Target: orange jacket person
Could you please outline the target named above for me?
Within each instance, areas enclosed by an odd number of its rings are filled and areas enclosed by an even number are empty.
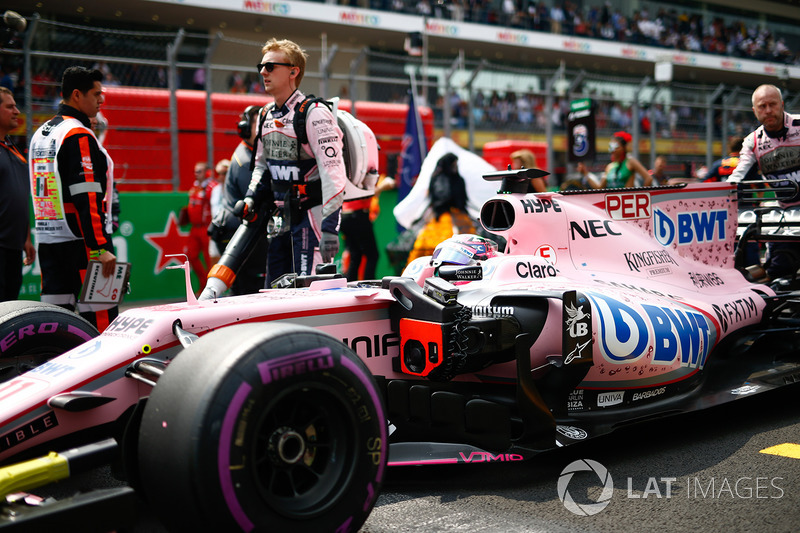
[[[90,118],[96,116],[103,102],[102,71],[70,66],[62,76],[62,100],[57,114],[38,129],[30,142],[29,164],[35,221],[34,233],[38,242],[42,281],[41,300],[76,311],[102,331],[118,313],[118,305],[77,303],[90,258],[102,264],[103,276],[110,277],[115,272],[116,258],[111,238],[112,227],[111,202],[104,203],[107,191],[113,190],[113,162],[90,128]]]

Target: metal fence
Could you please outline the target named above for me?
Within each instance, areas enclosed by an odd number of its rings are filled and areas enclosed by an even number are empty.
[[[744,135],[755,127],[750,100],[751,89],[725,85],[724,80],[716,86],[663,83],[574,70],[563,64],[559,69],[520,69],[483,60],[465,59],[463,52],[453,57],[417,57],[399,53],[383,53],[368,48],[350,49],[327,43],[324,35],[319,43],[301,43],[311,58],[303,82],[304,90],[324,97],[341,96],[356,101],[405,102],[413,75],[425,101],[434,111],[436,127],[441,135],[459,138],[464,146],[478,152],[487,138],[542,140],[548,147],[548,171],[567,168],[564,152],[566,117],[571,99],[592,98],[596,105],[597,129],[599,138],[627,129],[634,137],[632,153],[647,165],[658,155],[659,143],[670,142],[668,150],[674,152],[676,146],[688,146],[672,163],[709,164],[725,152],[725,140],[732,135]],[[105,85],[167,88],[171,96],[167,109],[153,109],[152,113],[169,113],[169,128],[142,129],[140,135],[168,133],[168,141],[155,149],[168,151],[172,169],[163,180],[178,188],[178,112],[175,95],[179,89],[197,89],[212,93],[264,93],[255,67],[264,42],[215,33],[121,31],[75,25],[34,18],[25,33],[23,49],[3,49],[7,59],[21,61],[24,92],[18,95],[27,118],[27,138],[53,112],[58,99],[59,77],[65,67],[77,64],[99,68],[106,73]],[[214,117],[210,97],[206,99],[206,124],[225,124]],[[213,142],[215,126],[206,130],[208,154],[213,154]],[[600,169],[609,159],[600,149],[594,167]],[[795,107],[800,95],[786,95],[787,110]],[[157,157],[142,156],[137,164],[146,166]],[[110,124],[110,128],[124,128],[125,124]],[[137,151],[135,143],[123,149]]]

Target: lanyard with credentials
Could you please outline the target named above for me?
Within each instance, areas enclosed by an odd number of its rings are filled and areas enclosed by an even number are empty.
[[[18,157],[23,164],[27,164],[27,162],[23,155],[19,152],[15,145],[11,141],[7,139],[3,139],[0,143],[2,146],[8,150],[17,157]]]

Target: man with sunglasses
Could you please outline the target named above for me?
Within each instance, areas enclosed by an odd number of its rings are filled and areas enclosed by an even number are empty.
[[[316,264],[332,262],[338,252],[341,209],[347,177],[342,152],[343,146],[342,133],[330,109],[322,103],[306,101],[306,97],[298,88],[305,71],[306,53],[293,41],[273,39],[264,44],[262,61],[258,66],[266,93],[274,98],[274,103],[266,107],[260,120],[253,175],[245,202],[245,216],[257,205],[274,205],[282,212],[284,232],[272,238],[268,255],[267,286],[283,274],[292,272],[302,275],[313,274]],[[294,128],[294,115],[306,112],[307,144],[300,144]]]

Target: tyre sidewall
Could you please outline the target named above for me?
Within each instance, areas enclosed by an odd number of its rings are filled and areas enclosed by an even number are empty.
[[[188,482],[176,492],[185,490],[181,506],[189,506],[178,513],[174,523],[186,525],[186,509],[197,508],[197,527],[206,530],[248,529],[279,531],[357,531],[372,509],[380,489],[388,454],[385,415],[374,381],[363,363],[339,341],[311,329],[299,328],[258,341],[246,336],[235,336],[245,347],[212,368],[205,361],[193,388],[189,385],[182,369],[180,389],[187,390],[185,398],[156,399],[161,383],[155,389],[150,401],[179,401],[183,404],[169,420],[162,420],[161,441],[170,443],[169,461]],[[257,445],[269,423],[264,419],[290,395],[319,394],[331,399],[331,405],[320,405],[337,423],[345,424],[349,437],[336,444],[346,449],[337,450],[336,460],[345,463],[345,467],[331,466],[336,481],[330,487],[330,495],[311,508],[292,509],[293,499],[281,500],[265,495],[263,481],[251,466],[263,460],[263,446]],[[188,358],[181,355],[172,364],[186,363]],[[221,378],[206,379],[210,372]],[[167,378],[174,369],[170,368],[161,380]]]
[[[11,362],[16,358],[22,358],[33,352],[40,354],[48,354],[47,359],[57,356],[99,335],[97,329],[83,318],[63,308],[37,302],[15,301],[0,303],[0,365]]]

